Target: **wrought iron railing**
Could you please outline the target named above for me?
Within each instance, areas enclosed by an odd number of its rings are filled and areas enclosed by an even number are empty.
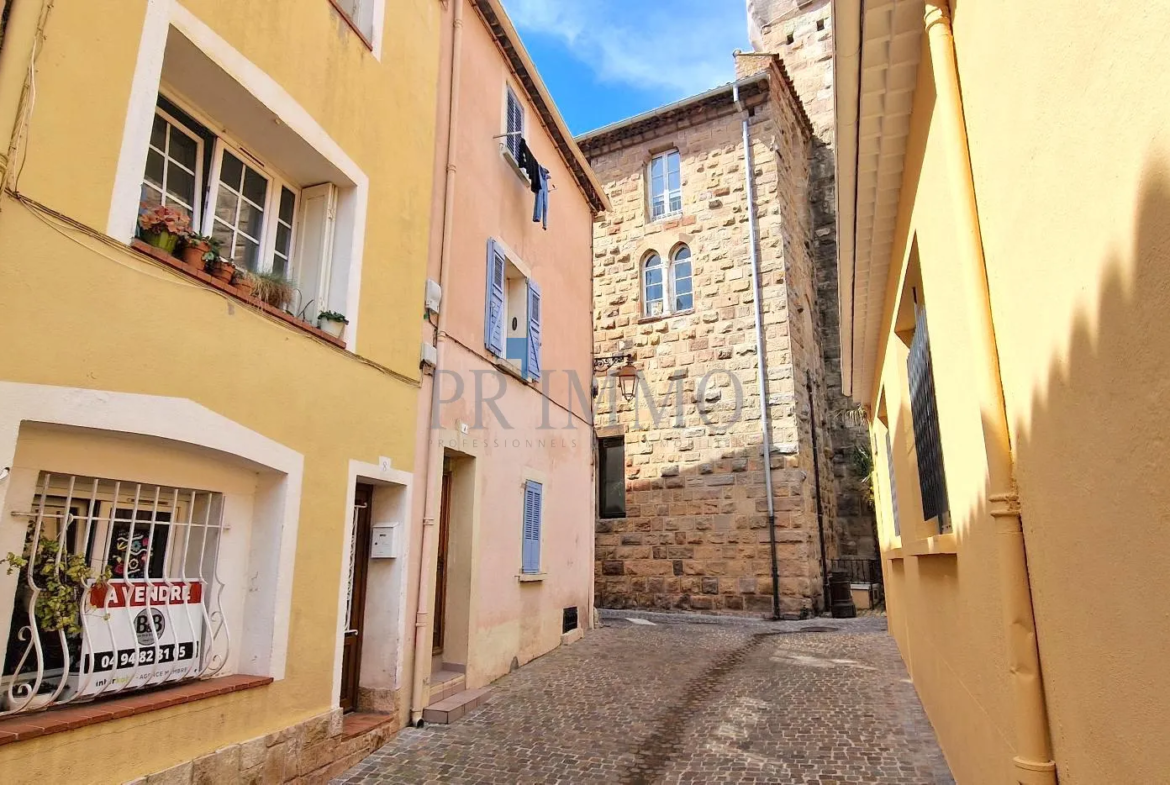
[[[232,641],[222,606],[224,584],[218,573],[224,499],[218,493],[132,482],[41,473],[31,509],[12,513],[28,520],[23,552],[5,558],[9,574],[17,574],[0,684],[0,716],[100,698],[159,685],[215,675],[225,667]]]
[[[845,572],[849,575],[851,583],[882,584],[881,559],[848,558],[830,560],[829,569],[833,572]]]

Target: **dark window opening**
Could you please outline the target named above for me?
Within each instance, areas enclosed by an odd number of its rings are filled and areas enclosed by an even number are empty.
[[[624,436],[603,438],[598,440],[599,468],[598,474],[599,490],[598,509],[600,518],[623,518],[626,514]]]
[[[816,30],[820,31],[824,30],[825,23],[823,19],[817,20],[816,25]]]
[[[578,608],[575,606],[563,609],[563,615],[562,634],[567,633],[578,628]]]
[[[791,46],[794,42],[794,34],[790,32],[787,36],[786,43]]]
[[[916,322],[908,360],[908,370],[915,444],[921,489],[924,520],[937,519],[940,533],[950,532],[949,505],[946,488],[938,413],[925,308],[918,306],[916,310]]]

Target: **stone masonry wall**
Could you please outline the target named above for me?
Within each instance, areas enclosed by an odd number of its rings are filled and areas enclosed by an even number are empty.
[[[833,49],[831,3],[827,0],[748,0],[749,34],[757,54],[736,57],[737,76],[742,77],[766,68],[770,60],[757,53],[773,53],[782,59],[814,128],[810,191],[813,234],[811,251],[815,260],[818,326],[825,370],[825,405],[816,411],[827,425],[835,484],[836,529],[841,556],[876,557],[874,511],[865,491],[869,481],[857,454],[871,455],[867,429],[842,389],[841,370],[842,352],[839,329],[835,193]]]
[[[631,351],[645,382],[634,405],[617,396],[614,381],[603,380],[598,397],[596,421],[599,435],[626,435],[627,517],[597,523],[597,595],[599,606],[767,612],[771,610],[770,551],[767,524],[742,143],[742,117],[729,102],[702,110],[678,123],[606,147],[583,145],[613,205],[595,224],[595,351],[599,356]],[[760,96],[749,102],[759,230],[762,297],[773,447],[772,455],[782,613],[793,616],[808,613],[819,600],[819,549],[811,484],[811,447],[801,437],[799,406],[805,369],[794,367],[794,350],[803,357],[807,338],[790,334],[790,286],[809,294],[814,287],[806,244],[807,220],[808,137],[792,112],[775,112],[775,104]],[[642,318],[640,263],[653,250],[666,258],[682,242],[692,250],[695,311],[661,318]],[[648,224],[645,171],[652,154],[672,148],[680,150],[683,209],[680,217]],[[662,408],[658,425],[653,424],[648,396]],[[705,389],[700,380],[714,373]]]
[[[280,731],[228,746],[165,770],[131,781],[130,785],[324,785],[356,764],[388,741],[399,728],[396,717],[387,714],[385,722],[373,723],[366,716],[362,731],[346,732],[341,709],[336,709]]]

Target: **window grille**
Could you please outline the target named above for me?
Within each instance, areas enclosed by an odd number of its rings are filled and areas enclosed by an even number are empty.
[[[140,689],[218,674],[226,664],[232,641],[222,605],[224,584],[217,571],[223,527],[223,495],[201,490],[42,472],[31,510],[13,513],[28,520],[23,556],[18,575],[0,685],[0,716],[120,694]]]
[[[894,468],[894,463],[892,455],[892,444],[888,426],[885,430],[885,440],[887,467],[889,481],[892,511],[894,535],[900,537],[900,518],[896,480]]]
[[[924,519],[928,521],[937,518],[940,532],[950,531],[949,512],[938,415],[926,314],[925,308],[917,307],[915,329],[908,360],[908,369],[915,442],[921,490]]]

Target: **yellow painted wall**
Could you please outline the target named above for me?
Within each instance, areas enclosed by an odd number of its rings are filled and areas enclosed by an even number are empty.
[[[1006,397],[1021,496],[1042,662],[1061,783],[1170,782],[1170,750],[1164,742],[1170,719],[1170,672],[1162,665],[1170,646],[1170,605],[1157,581],[1170,573],[1170,489],[1165,478],[1170,422],[1159,413],[1170,392],[1170,113],[1170,4],[1090,2],[1052,6],[1002,1],[962,3],[956,19],[956,41]]]
[[[1170,7],[1096,2],[1063,5],[967,0],[956,4],[954,31],[997,339],[1021,500],[1050,725],[1061,783],[1148,783],[1170,781],[1170,751],[1163,742],[1170,715],[1170,677],[1161,663],[1170,647],[1169,607],[1155,582],[1170,572],[1166,528],[1170,499],[1164,468],[1170,426],[1160,412],[1170,390],[1170,339],[1165,327],[1170,297],[1170,116],[1164,109],[1170,72]],[[880,385],[871,399],[877,413],[882,390],[892,439],[903,537],[895,541],[889,511],[881,516],[891,626],[958,783],[1010,782],[1014,738],[996,558],[987,503],[983,411],[972,383],[972,345],[967,316],[978,301],[949,275],[958,243],[945,149],[935,120],[930,55],[924,39],[886,309],[887,321],[896,313],[915,239],[930,330],[944,456],[958,555],[908,557],[909,542],[924,535],[905,375],[905,348],[891,335],[881,359]],[[878,446],[884,451],[885,425],[873,423]],[[890,482],[879,452],[880,488]]]
[[[330,710],[349,461],[391,457],[395,469],[412,470],[418,370],[418,331],[426,260],[440,4],[424,0],[388,4],[383,60],[378,63],[323,0],[270,3],[191,0],[186,6],[284,87],[370,177],[369,216],[365,242],[359,352],[407,378],[389,374],[138,257],[43,219],[9,197],[0,204],[0,379],[188,398],[305,455],[286,678],[268,687],[0,747],[0,769],[4,782],[121,782]],[[19,191],[95,229],[105,230],[146,0],[124,0],[114,12],[105,3],[57,3],[51,13],[37,74],[37,99]]]

